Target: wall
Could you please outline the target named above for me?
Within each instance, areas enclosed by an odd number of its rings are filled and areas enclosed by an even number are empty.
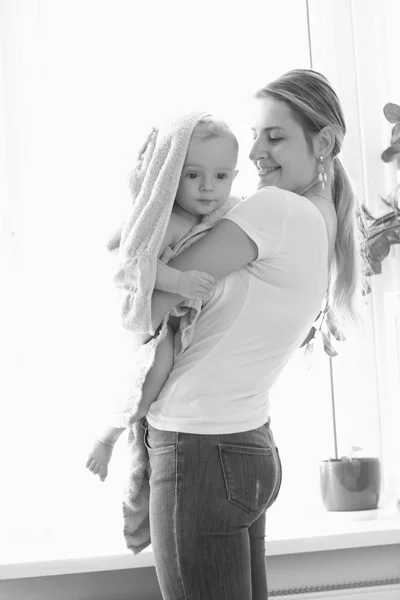
[[[307,553],[268,557],[267,562],[270,591],[280,589],[297,588],[305,586],[321,586],[347,582],[368,581],[382,579],[400,578],[400,544],[392,545]],[[68,575],[38,578],[20,579],[0,581],[0,600],[162,600],[154,567],[126,570]]]

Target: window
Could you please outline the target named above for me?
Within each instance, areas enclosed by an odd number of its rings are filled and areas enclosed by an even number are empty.
[[[344,2],[309,0],[310,30],[313,68],[325,73],[339,94],[347,120],[348,131],[342,154],[342,160],[349,172],[360,200],[377,216],[387,211],[378,196],[388,194],[397,179],[394,165],[384,165],[379,156],[390,138],[390,128],[383,116],[382,109],[387,102],[400,102],[400,83],[395,62],[397,39],[394,28],[399,16],[399,6],[396,0],[385,0],[379,3],[365,3],[354,0]],[[363,446],[364,454],[381,456],[383,471],[383,503],[394,502],[399,460],[397,439],[392,426],[397,414],[396,388],[392,385],[398,374],[391,352],[392,338],[385,335],[388,321],[393,324],[394,316],[387,314],[388,299],[399,286],[398,249],[394,247],[384,263],[382,275],[371,278],[372,292],[368,299],[368,311],[364,331],[341,351],[339,358],[335,360],[339,426],[339,442],[344,450],[347,443]]]
[[[224,116],[238,135],[240,144],[239,175],[235,181],[235,192],[246,196],[253,188],[254,174],[247,157],[251,137],[247,131],[246,104],[249,95],[261,85],[289,69],[310,66],[307,3],[295,1],[249,0],[242,6],[226,1],[205,0],[195,12],[182,0],[140,5],[127,1],[75,0],[65,3],[47,0],[23,1],[4,3],[2,116],[0,159],[7,165],[7,176],[0,180],[0,191],[7,202],[1,203],[1,281],[7,294],[1,296],[0,343],[2,361],[0,439],[3,467],[3,493],[0,502],[0,530],[17,540],[16,549],[33,540],[45,538],[72,545],[90,538],[93,544],[123,546],[120,506],[126,462],[122,444],[116,448],[108,483],[101,485],[84,467],[86,454],[98,422],[118,392],[127,355],[113,288],[105,243],[130,204],[128,181],[138,147],[152,124],[174,109],[197,106]],[[300,509],[319,504],[317,463],[332,454],[328,370],[326,358],[320,352],[309,375],[297,357],[277,387],[274,398],[273,426],[285,467],[281,499],[272,510],[291,505],[294,491],[301,490]]]

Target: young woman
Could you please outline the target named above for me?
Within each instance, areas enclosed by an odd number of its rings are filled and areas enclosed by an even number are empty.
[[[357,301],[360,296],[362,271],[355,199],[339,156],[346,130],[340,102],[325,76],[310,70],[294,70],[271,83],[255,95],[252,128],[254,142],[250,155],[258,174],[258,191],[230,211],[213,229],[169,264],[175,269],[207,272],[218,281],[212,297],[201,311],[192,345],[180,356],[158,398],[148,412],[144,433],[150,461],[150,526],[157,573],[164,600],[266,600],[267,588],[264,539],[266,510],[275,501],[281,484],[281,465],[269,422],[269,391],[286,364],[303,341],[327,296],[332,316],[340,323],[357,317]],[[166,314],[182,300],[181,296],[154,290],[152,305],[153,324],[156,329]]]

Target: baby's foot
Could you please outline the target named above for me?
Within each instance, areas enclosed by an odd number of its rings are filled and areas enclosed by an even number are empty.
[[[93,474],[98,475],[102,482],[106,479],[108,472],[108,465],[111,459],[112,454],[113,450],[113,446],[105,443],[97,439],[90,453],[87,461],[86,466]]]

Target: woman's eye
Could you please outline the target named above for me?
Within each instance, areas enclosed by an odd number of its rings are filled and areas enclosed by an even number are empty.
[[[190,172],[186,174],[189,179],[196,179],[198,176],[198,174],[194,172]]]
[[[228,174],[226,173],[218,173],[217,176],[218,179],[223,180],[227,178],[228,176]]]
[[[276,138],[270,137],[270,142],[273,143],[277,142],[282,140],[284,138]]]

